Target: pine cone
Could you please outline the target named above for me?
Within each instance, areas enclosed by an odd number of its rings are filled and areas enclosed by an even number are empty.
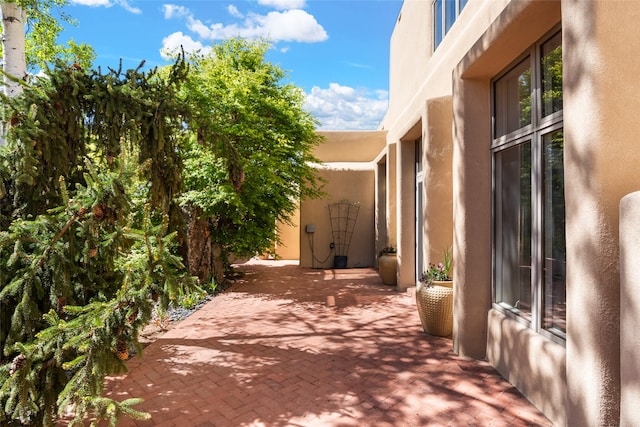
[[[103,219],[104,217],[104,213],[103,209],[100,205],[97,205],[93,206],[93,215],[95,219],[99,221]]]
[[[126,341],[119,339],[116,345],[116,350],[115,352],[118,358],[123,361],[128,359],[129,355]]]

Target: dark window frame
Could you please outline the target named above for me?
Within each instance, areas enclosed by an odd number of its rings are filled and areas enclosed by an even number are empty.
[[[555,28],[516,59],[492,80],[492,142],[491,146],[492,160],[492,299],[494,308],[524,324],[538,333],[564,345],[566,338],[566,317],[553,318],[553,307],[549,308],[550,288],[554,288],[558,273],[563,275],[566,270],[566,242],[561,234],[560,246],[564,243],[564,264],[545,255],[545,234],[552,234],[559,230],[564,234],[564,172],[558,177],[557,158],[552,179],[559,179],[562,189],[561,195],[553,200],[561,200],[561,219],[558,227],[549,227],[544,212],[552,212],[545,197],[545,186],[549,188],[549,182],[544,180],[549,168],[545,154],[546,143],[552,135],[563,137],[562,87],[559,100],[554,100],[553,110],[543,114],[543,102],[548,108],[549,102],[543,98],[546,93],[544,89],[549,87],[549,79],[543,79],[543,56],[550,51],[542,50],[557,43],[561,50],[562,45],[560,28]],[[523,290],[522,283],[526,284],[526,280],[513,271],[514,265],[507,260],[514,257],[512,252],[502,252],[505,238],[514,244],[515,232],[511,229],[519,220],[511,218],[511,226],[504,235],[504,226],[509,227],[509,219],[501,220],[505,206],[511,205],[512,213],[519,217],[522,213],[519,201],[502,201],[499,194],[514,185],[501,181],[503,153],[530,142],[531,191],[530,198],[532,219],[530,236],[531,246],[530,274],[531,280],[530,313],[515,304],[504,303],[513,294],[518,296],[517,288]],[[504,79],[518,75],[525,61],[530,64],[531,92],[530,105],[523,108],[522,96],[519,100],[504,94]],[[513,119],[505,119],[509,114],[500,102],[511,102],[506,108],[525,110],[530,106],[531,122],[524,121],[515,129],[506,122],[514,123]],[[566,304],[566,276],[562,277],[560,292],[564,291],[557,300]],[[516,285],[512,282],[500,283],[503,277],[518,277],[522,282]],[[562,159],[562,153],[555,150],[554,154]],[[520,264],[521,269],[528,266],[525,262]],[[546,226],[552,233],[545,231]],[[557,84],[557,79],[550,85]],[[555,279],[548,279],[555,274]],[[552,204],[557,203],[550,199]]]

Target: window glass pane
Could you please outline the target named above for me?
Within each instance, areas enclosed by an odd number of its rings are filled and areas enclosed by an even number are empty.
[[[495,137],[499,137],[531,124],[531,72],[529,59],[526,59],[495,83],[495,133]]]
[[[496,207],[496,298],[495,302],[513,308],[526,318],[530,318],[531,308],[531,266],[532,262],[531,245],[532,212],[531,191],[532,180],[531,171],[531,143],[527,142],[496,153],[497,182]]]
[[[445,0],[445,35],[449,31],[456,19],[456,0]]]
[[[543,182],[544,224],[544,323],[543,327],[552,331],[566,333],[566,254],[565,231],[565,207],[563,161],[563,131],[560,130],[543,136],[544,170]]]
[[[423,156],[422,149],[422,140],[421,138],[415,141],[415,155],[416,173],[422,172],[423,168],[422,160]]]
[[[461,12],[466,5],[468,0],[460,0],[459,5],[459,13]]]
[[[441,43],[443,35],[443,30],[442,26],[443,18],[443,0],[434,0],[433,4],[434,26],[434,48],[438,46]]]
[[[542,80],[542,116],[544,117],[555,112],[562,110],[562,55],[561,36],[558,34],[542,46],[541,70]]]
[[[530,327],[538,331],[544,330],[561,339],[566,338],[566,256],[562,110],[562,35],[558,33],[531,48],[528,52],[537,52],[508,69],[494,81],[493,91],[494,113],[493,121],[494,140],[492,146],[494,165],[494,234],[493,238],[494,270],[494,304],[530,322]]]

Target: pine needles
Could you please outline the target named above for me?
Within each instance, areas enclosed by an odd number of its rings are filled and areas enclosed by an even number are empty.
[[[3,99],[5,117],[10,117],[9,146],[0,153],[0,305],[0,424],[5,425],[53,425],[57,417],[69,412],[75,415],[71,425],[80,425],[87,416],[116,422],[121,415],[142,419],[149,416],[132,408],[139,399],[118,402],[102,396],[105,376],[124,371],[129,350],[142,351],[137,334],[149,322],[156,299],[163,306],[195,284],[187,274],[178,249],[176,206],[172,201],[181,188],[181,160],[176,145],[182,122],[182,107],[174,94],[187,66],[179,59],[166,80],[151,72],[110,70],[106,75],[58,66],[17,98]]]

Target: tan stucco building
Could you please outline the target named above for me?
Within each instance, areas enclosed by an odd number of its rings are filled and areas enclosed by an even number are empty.
[[[327,182],[327,198],[301,204],[298,230],[300,265],[325,268],[332,267],[329,204],[343,199],[360,206],[348,253],[347,267],[375,266],[377,252],[388,243],[398,246],[397,290],[413,287],[427,263],[441,261],[443,251],[451,247],[454,260],[454,352],[466,357],[487,359],[556,425],[581,426],[636,425],[640,416],[640,195],[624,196],[640,190],[640,13],[640,1],[405,0],[391,39],[389,109],[379,129],[371,132],[325,132],[326,142],[316,152],[324,164],[318,169]]]

